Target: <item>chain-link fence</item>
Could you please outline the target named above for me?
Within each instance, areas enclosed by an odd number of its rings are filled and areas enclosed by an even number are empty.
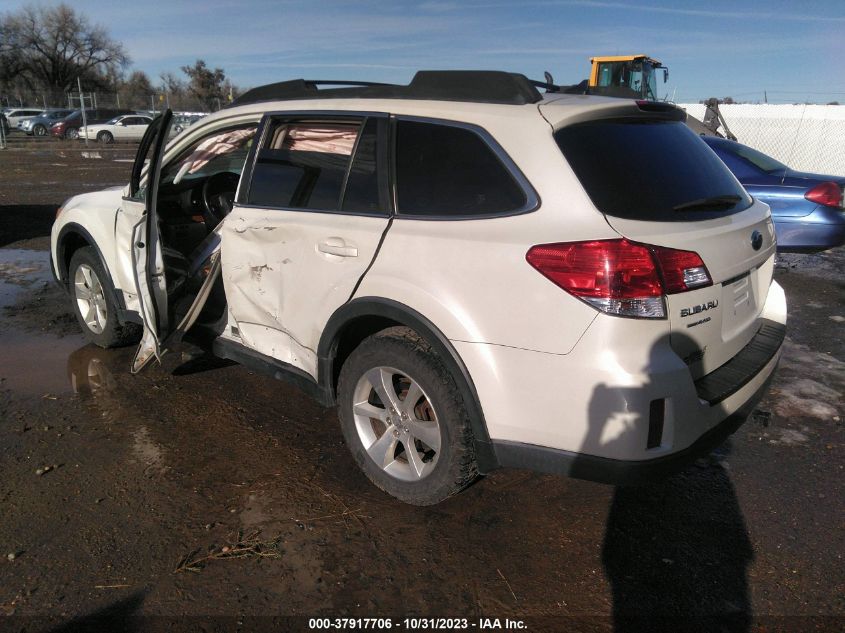
[[[740,142],[771,156],[796,170],[832,175],[845,176],[845,106],[823,105],[727,104],[718,106],[732,132]],[[704,104],[678,104],[692,116],[703,120],[705,109]]]
[[[213,99],[210,104],[205,104],[194,96],[183,93],[156,92],[152,93],[131,93],[124,91],[114,92],[84,92],[86,108],[124,109],[142,111],[159,111],[169,107],[174,111],[185,112],[201,112],[216,111],[227,104],[226,99]],[[80,108],[79,92],[19,91],[0,93],[0,107],[62,108]]]

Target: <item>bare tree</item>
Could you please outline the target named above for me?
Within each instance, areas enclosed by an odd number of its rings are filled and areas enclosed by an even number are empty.
[[[121,101],[125,107],[144,108],[149,107],[149,101],[150,97],[155,91],[149,78],[143,71],[136,70],[130,74],[128,78],[120,84],[119,92]]]
[[[227,97],[226,80],[225,74],[222,68],[209,69],[205,61],[200,59],[192,66],[184,66],[180,69],[189,77],[188,92],[197,98],[207,110],[216,110],[224,103]]]
[[[102,88],[112,83],[119,70],[128,65],[129,57],[120,43],[111,39],[104,28],[91,24],[87,18],[65,3],[54,7],[26,7],[16,12],[0,17],[0,81],[16,77],[33,89],[44,89],[58,93],[73,89],[78,78],[82,78],[90,89]]]
[[[162,72],[159,77],[160,80],[165,91],[171,95],[177,96],[181,98],[184,94],[186,90],[185,82],[171,72]]]

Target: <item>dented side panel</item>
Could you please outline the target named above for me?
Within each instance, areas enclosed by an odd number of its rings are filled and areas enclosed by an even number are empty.
[[[379,242],[388,222],[388,218],[236,206],[222,224],[222,277],[229,307],[230,324],[238,328],[234,332],[229,328],[224,334],[263,354],[293,365],[317,377],[316,351],[320,334],[332,313],[346,302],[375,255]]]

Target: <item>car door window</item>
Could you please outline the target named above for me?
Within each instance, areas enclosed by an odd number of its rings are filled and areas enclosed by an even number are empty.
[[[334,211],[339,210],[344,184],[361,126],[358,122],[299,122],[277,121],[266,136],[268,142],[258,151],[248,198],[248,204],[278,208],[292,208]]]
[[[369,118],[360,135],[348,175],[340,209],[345,212],[381,215],[389,212],[390,207],[387,196],[386,171],[378,168],[378,164],[384,164],[386,156],[383,161],[380,152],[386,152],[386,143],[378,144],[379,129],[380,124],[386,126],[387,121]]]

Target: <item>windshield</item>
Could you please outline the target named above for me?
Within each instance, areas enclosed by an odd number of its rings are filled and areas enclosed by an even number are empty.
[[[122,116],[118,116],[113,118],[106,122],[107,125],[113,125],[118,123],[122,118]]]
[[[225,130],[206,138],[164,168],[162,175],[162,183],[171,182],[176,185],[183,180],[203,178],[222,171],[241,173],[245,159],[257,129],[256,124],[252,123],[240,128]]]
[[[643,96],[644,98],[652,100],[657,100],[656,74],[653,65],[648,62],[641,63],[642,71],[641,70],[644,91]]]
[[[744,145],[731,143],[722,146],[727,150],[746,160],[765,172],[776,172],[788,170],[788,166],[763,153]]]
[[[572,125],[559,130],[554,134],[558,145],[596,207],[608,215],[628,219],[656,221],[694,221],[726,216],[751,206],[752,200],[724,164],[697,135],[682,122],[644,119],[607,119]]]
[[[627,60],[625,61],[602,62],[598,64],[597,86],[593,88],[593,93],[610,96],[642,98],[656,101],[656,85],[655,70],[651,62],[639,60]]]

